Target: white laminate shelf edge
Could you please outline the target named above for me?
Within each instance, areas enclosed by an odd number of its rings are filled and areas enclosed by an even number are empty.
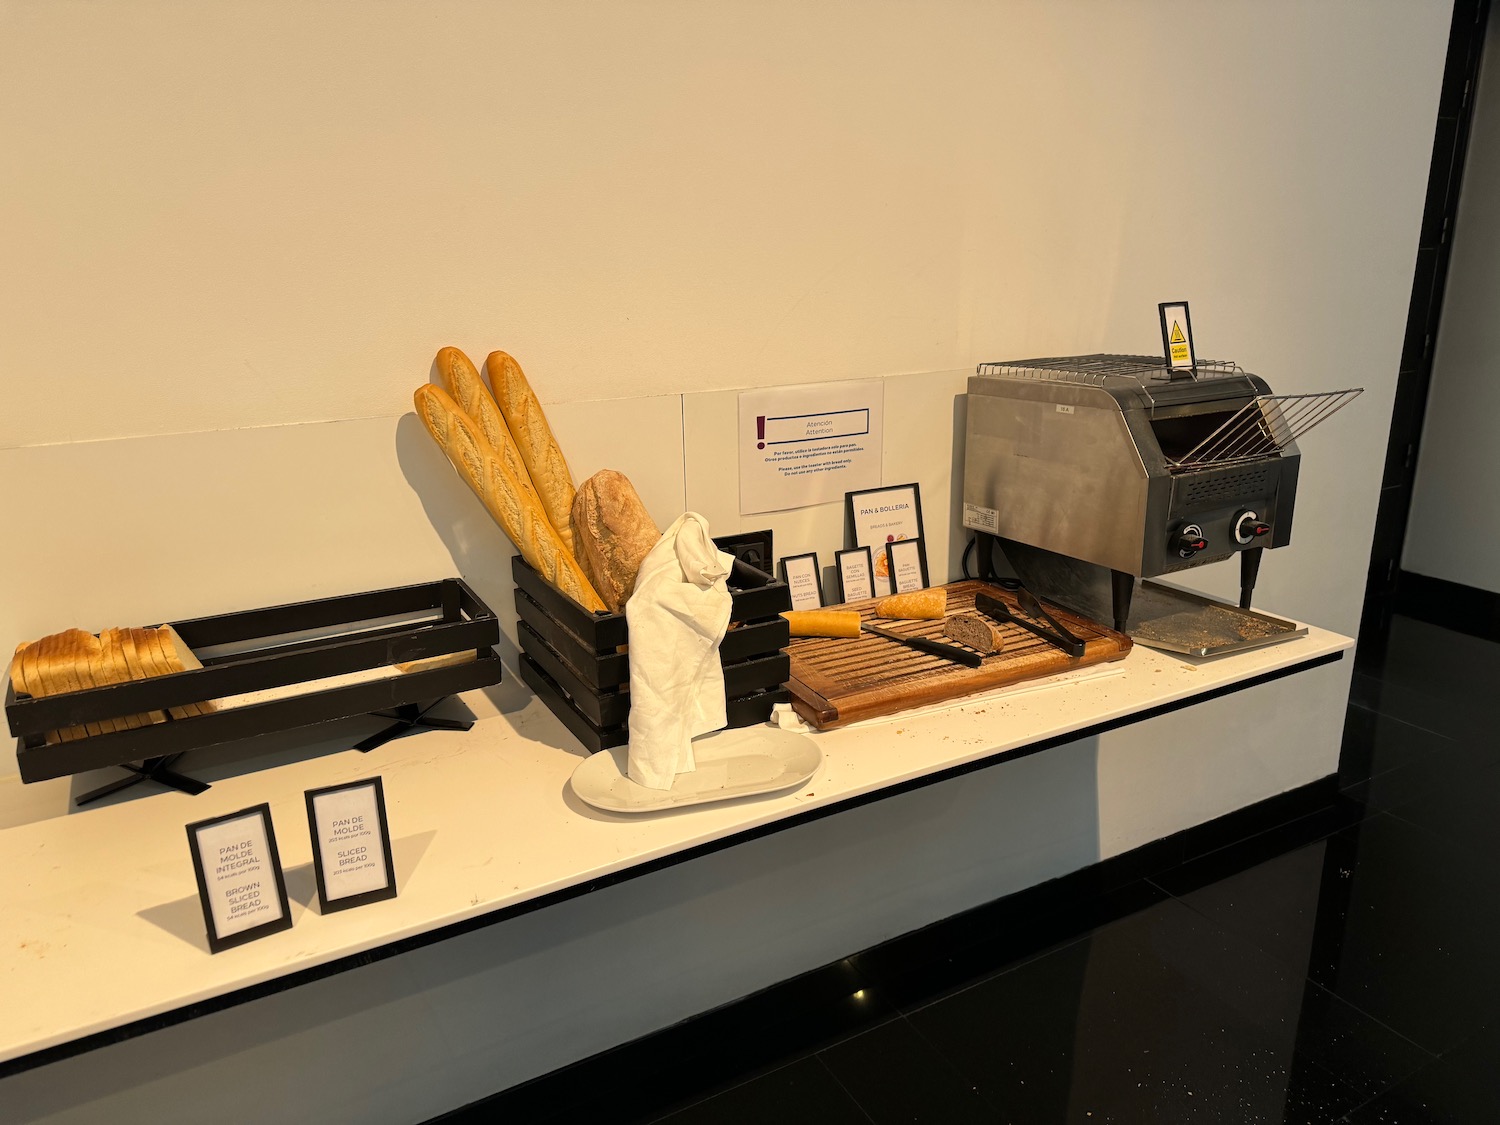
[[[467,733],[431,731],[391,743],[372,754],[338,753],[220,781],[198,798],[170,792],[0,831],[0,1064],[465,922],[679,854],[974,763],[1196,698],[1337,655],[1353,646],[1349,638],[1314,628],[1304,638],[1212,661],[1196,662],[1136,646],[1124,662],[1124,674],[1008,697],[999,692],[942,712],[817,736],[825,761],[811,781],[785,794],[701,806],[651,817],[624,817],[588,808],[567,790],[583,751],[536,699],[515,714],[486,717]],[[215,956],[208,954],[183,825],[269,801],[292,896],[293,929]],[[313,895],[303,791],[377,774],[384,778],[400,893],[396,899],[325,917],[306,905]]]

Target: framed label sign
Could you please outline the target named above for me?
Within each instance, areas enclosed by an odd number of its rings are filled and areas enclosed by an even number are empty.
[[[268,803],[186,826],[210,950],[214,954],[293,926]]]
[[[820,568],[816,552],[783,558],[780,563],[782,580],[788,587],[793,610],[817,609],[823,605]]]
[[[872,548],[875,589],[876,596],[889,595],[894,589],[888,569],[889,562],[884,548],[887,543],[923,537],[923,531],[919,487],[917,482],[883,488],[846,493],[846,513],[854,547],[865,546]]]
[[[896,593],[902,593],[923,589],[928,586],[928,576],[923,539],[917,538],[886,543],[887,570],[890,574]]]
[[[875,591],[871,550],[868,545],[836,552],[836,567],[839,584],[840,602],[847,602],[875,597]]]
[[[1191,371],[1195,366],[1196,360],[1188,302],[1159,302],[1159,316],[1165,358],[1170,369]]]
[[[306,791],[305,797],[311,835],[317,891],[323,914],[396,897],[397,891],[382,780],[376,777],[355,782]]]

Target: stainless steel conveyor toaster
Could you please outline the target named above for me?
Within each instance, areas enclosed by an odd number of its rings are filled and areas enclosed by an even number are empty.
[[[1241,607],[1248,609],[1263,549],[1290,542],[1300,455],[1294,440],[1350,402],[1362,389],[1275,396],[1265,381],[1229,362],[1199,361],[1193,369],[1169,369],[1161,357],[1102,354],[981,364],[968,382],[963,491],[963,526],[1002,542],[1109,569],[1112,575],[1114,628],[1126,631],[1135,578],[1157,576],[1241,555]]]

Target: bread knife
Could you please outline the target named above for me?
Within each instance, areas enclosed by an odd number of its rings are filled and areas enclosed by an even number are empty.
[[[941,657],[972,668],[978,668],[982,666],[983,659],[981,655],[970,650],[920,637],[906,636],[866,623],[861,624],[862,631],[905,645],[916,650]]]

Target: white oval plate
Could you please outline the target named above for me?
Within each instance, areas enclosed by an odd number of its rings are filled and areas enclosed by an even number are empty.
[[[695,771],[678,775],[671,790],[659,790],[641,786],[627,777],[628,746],[593,754],[575,769],[569,784],[577,798],[592,806],[610,812],[636,814],[776,792],[798,786],[813,777],[822,761],[822,752],[810,737],[763,725],[719,732],[694,741]]]

